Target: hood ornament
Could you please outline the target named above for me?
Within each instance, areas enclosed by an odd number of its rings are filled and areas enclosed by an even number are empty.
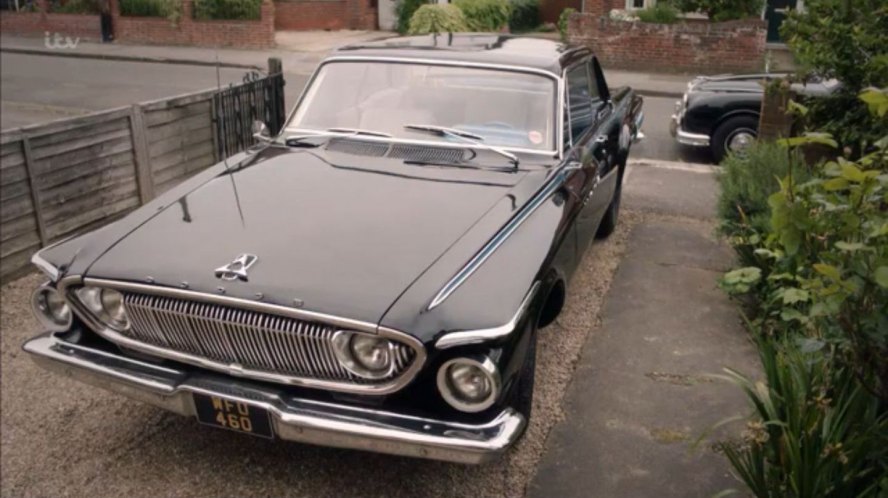
[[[248,281],[248,277],[247,272],[252,265],[259,259],[255,254],[245,254],[240,255],[233,261],[227,265],[220,267],[215,270],[215,276],[223,280],[230,281],[239,280],[244,281]]]

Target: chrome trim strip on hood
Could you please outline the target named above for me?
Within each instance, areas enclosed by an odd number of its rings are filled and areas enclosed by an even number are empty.
[[[68,276],[60,282],[59,289],[68,299],[77,315],[100,336],[113,343],[142,353],[185,363],[235,376],[283,384],[343,392],[372,395],[383,395],[398,391],[414,379],[424,365],[427,355],[422,342],[410,335],[397,330],[365,322],[299,309],[219,295],[208,294],[186,290],[142,284],[76,276]],[[362,384],[285,375],[234,366],[198,356],[149,344],[127,337],[97,321],[76,300],[71,299],[67,288],[80,284],[141,293],[159,295],[223,305],[310,321],[321,322],[353,330],[358,330],[392,339],[413,349],[416,354],[412,364],[397,377],[378,384]]]
[[[497,327],[482,329],[460,331],[448,333],[439,338],[435,344],[436,349],[445,349],[458,346],[482,343],[507,336],[513,332],[530,305],[540,286],[540,282],[536,281],[521,303],[518,309],[511,319],[506,323]]]
[[[563,165],[535,196],[531,198],[511,220],[505,225],[476,253],[474,257],[459,270],[440,290],[428,305],[427,310],[431,310],[440,305],[474,273],[536,210],[540,206],[565,182],[570,169]]]
[[[60,270],[54,265],[46,260],[40,255],[40,251],[33,254],[30,261],[34,265],[46,275],[49,277],[52,282],[57,282],[60,276]]]

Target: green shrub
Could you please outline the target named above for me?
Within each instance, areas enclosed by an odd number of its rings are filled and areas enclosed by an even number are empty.
[[[764,373],[764,383],[757,382],[729,369],[727,377],[744,391],[754,408],[754,418],[747,423],[741,440],[718,445],[754,496],[761,498],[794,497],[881,497],[879,479],[888,472],[888,414],[878,398],[863,387],[852,369],[837,362],[829,350],[820,343],[809,341],[779,340],[760,336],[757,340]]]
[[[511,16],[509,22],[510,31],[514,33],[532,31],[538,28],[541,23],[540,13],[539,9],[540,5],[540,0],[511,0]]]
[[[717,22],[754,17],[760,18],[764,0],[677,0],[677,7],[683,12],[701,12],[707,14],[710,20]]]
[[[500,31],[503,27],[508,25],[511,14],[511,6],[507,0],[453,0],[452,4],[461,10],[469,30],[476,32],[495,32]]]
[[[791,167],[796,180],[807,178],[807,170],[799,154],[775,143],[757,142],[745,151],[744,156],[730,155],[722,162],[718,178],[720,189],[717,205],[717,212],[722,233],[733,236],[739,229],[747,227],[758,233],[764,233],[769,229],[770,209],[767,198],[780,189],[779,179],[786,177]]]
[[[671,24],[678,21],[679,11],[669,3],[661,2],[651,7],[637,11],[636,14],[641,22],[663,24]]]
[[[172,13],[178,11],[180,18],[182,9],[180,0],[119,0],[120,11],[122,16],[159,17],[170,17]]]
[[[420,7],[413,15],[410,21],[409,34],[415,35],[419,34],[463,32],[468,30],[467,23],[461,10],[455,6],[450,4],[428,4]]]
[[[82,14],[97,14],[101,12],[99,5],[97,0],[68,0],[64,5],[52,6],[52,12],[57,13]]]
[[[396,5],[397,25],[396,29],[401,35],[409,33],[410,21],[414,13],[423,5],[427,4],[429,0],[399,0]]]
[[[781,27],[781,33],[803,69],[804,75],[814,74],[827,78],[835,78],[843,84],[837,92],[829,97],[819,97],[806,102],[810,110],[806,120],[809,129],[831,133],[843,147],[851,147],[853,157],[857,157],[877,140],[888,134],[888,119],[868,113],[865,105],[856,96],[869,86],[888,88],[888,55],[885,48],[888,44],[888,4],[883,0],[811,0],[805,2],[804,12],[793,10]]]
[[[245,20],[257,20],[261,18],[261,6],[262,0],[194,0],[194,19],[199,20],[224,20],[228,19]]]
[[[559,17],[557,25],[562,41],[565,42],[568,40],[568,27],[570,15],[576,12],[576,9],[571,8],[567,8],[562,11]]]

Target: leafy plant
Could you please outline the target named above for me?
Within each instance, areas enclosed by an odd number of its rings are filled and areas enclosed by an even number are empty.
[[[224,20],[228,19],[247,20],[257,20],[261,18],[261,6],[262,0],[195,0],[193,5],[194,11],[193,17],[197,20]]]
[[[181,18],[183,10],[182,4],[180,0],[119,0],[120,12],[124,16],[163,17],[169,19],[174,25],[178,23]]]
[[[52,12],[57,13],[84,14],[97,14],[101,12],[99,5],[97,0],[69,0],[61,5],[53,5]]]
[[[541,25],[540,10],[540,0],[511,0],[511,15],[509,21],[509,25],[510,31],[514,33],[531,31],[536,29]]]
[[[569,19],[572,14],[576,12],[576,9],[570,8],[565,8],[562,12],[559,17],[557,25],[561,36],[561,40],[565,43],[568,39],[568,33]]]
[[[410,21],[409,34],[420,34],[456,32],[467,31],[468,27],[462,11],[454,5],[448,4],[428,4],[420,7],[413,15]]]
[[[399,0],[395,8],[396,14],[398,19],[396,29],[401,34],[407,34],[410,26],[410,21],[414,13],[423,5],[427,4],[429,0]]]
[[[720,220],[720,231],[729,236],[748,228],[757,233],[765,233],[769,227],[770,209],[768,202],[768,197],[779,189],[779,179],[784,178],[792,168],[794,178],[801,181],[809,175],[799,154],[789,151],[786,147],[766,142],[757,142],[748,148],[743,156],[729,155],[722,163],[718,178],[720,189],[717,207],[717,213]]]
[[[754,17],[760,17],[762,8],[764,4],[764,0],[677,0],[677,7],[684,12],[701,12],[707,14],[710,20],[718,22]]]
[[[678,21],[679,17],[679,11],[668,2],[659,2],[653,6],[634,12],[641,22],[661,24],[672,24]]]
[[[879,480],[888,470],[888,415],[879,400],[860,385],[854,372],[836,360],[822,342],[811,340],[782,340],[759,336],[757,342],[764,373],[764,382],[757,382],[729,368],[725,377],[743,390],[754,408],[754,417],[746,425],[741,441],[720,443],[720,448],[754,496],[761,498],[808,497],[881,497]]]
[[[508,25],[511,15],[511,6],[508,0],[453,0],[452,4],[461,10],[470,31],[483,32],[495,32]]]
[[[888,86],[888,53],[885,49],[888,44],[888,5],[882,0],[806,0],[804,11],[793,10],[781,27],[781,33],[798,61],[803,66],[802,77],[836,78],[842,84],[837,92],[827,97],[818,97],[805,102],[811,111],[805,120],[810,129],[831,133],[843,147],[850,147],[852,157],[858,157],[876,141],[888,133],[888,118],[868,113],[866,105],[856,97],[864,89],[871,86],[881,88]]]

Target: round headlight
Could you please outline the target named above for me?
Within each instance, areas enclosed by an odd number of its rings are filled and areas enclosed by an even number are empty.
[[[445,400],[456,409],[466,412],[479,412],[491,406],[497,398],[500,388],[500,377],[497,368],[489,358],[484,357],[479,359],[471,358],[457,358],[445,362],[438,371],[437,380],[438,387]]]
[[[86,286],[81,288],[76,291],[76,295],[81,302],[92,314],[96,318],[103,324],[117,330],[126,330],[129,326],[129,322],[123,302],[123,296],[120,292],[113,289]]]
[[[333,338],[334,351],[338,361],[344,368],[361,377],[371,379],[383,378],[389,375],[393,367],[392,343],[386,339],[371,335],[347,331],[337,331]]]
[[[69,305],[62,295],[53,287],[45,285],[38,288],[32,295],[32,306],[35,316],[42,325],[53,331],[62,331],[66,330],[71,326],[72,318],[72,313]]]

